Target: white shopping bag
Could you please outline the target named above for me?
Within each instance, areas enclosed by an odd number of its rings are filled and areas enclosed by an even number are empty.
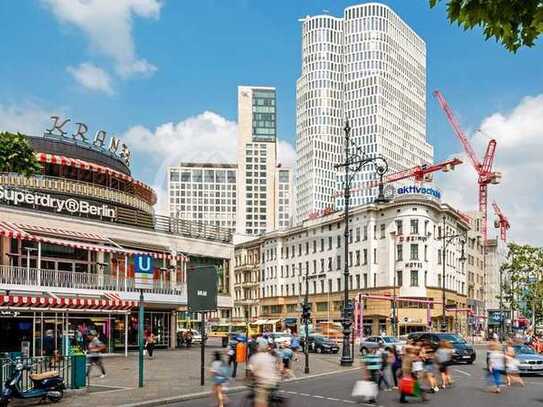
[[[371,381],[361,380],[355,383],[352,393],[352,397],[361,398],[367,400],[375,400],[377,396],[378,392],[378,388],[376,383]]]
[[[423,362],[421,361],[415,361],[414,363],[413,361],[412,370],[414,372],[418,372],[423,371]]]

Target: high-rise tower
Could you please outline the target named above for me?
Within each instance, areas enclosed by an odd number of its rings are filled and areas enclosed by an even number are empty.
[[[334,170],[334,165],[343,159],[343,126],[349,120],[352,141],[369,155],[383,155],[389,163],[390,173],[433,161],[433,148],[426,140],[426,47],[424,42],[390,7],[377,3],[367,3],[346,8],[342,19],[327,15],[305,17],[302,28],[302,71],[297,83],[297,117],[296,218],[300,222],[313,212],[334,206],[340,209],[344,204],[342,196],[336,196],[336,191],[341,189],[342,173]],[[350,203],[354,206],[371,202],[377,194],[377,188],[359,189],[355,187],[375,178],[376,174],[371,164],[355,175]]]

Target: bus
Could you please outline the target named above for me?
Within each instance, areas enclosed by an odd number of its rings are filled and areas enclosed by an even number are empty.
[[[231,334],[237,333],[247,335],[247,324],[241,323],[228,324],[228,323],[215,323],[211,324],[208,330],[208,337],[212,337],[221,338],[221,343],[223,347],[227,347]],[[250,327],[249,330],[250,333]]]

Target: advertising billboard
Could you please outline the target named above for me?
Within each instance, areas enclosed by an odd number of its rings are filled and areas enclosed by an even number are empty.
[[[213,311],[217,309],[217,293],[218,275],[216,266],[212,265],[207,266],[201,266],[193,269],[189,269],[187,273],[187,292],[188,310],[192,312],[196,312]]]

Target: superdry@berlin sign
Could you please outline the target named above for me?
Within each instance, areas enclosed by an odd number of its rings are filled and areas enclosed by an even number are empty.
[[[119,138],[114,136],[108,137],[106,131],[102,130],[98,130],[92,138],[88,134],[89,130],[86,124],[81,122],[75,122],[72,131],[69,131],[69,127],[68,123],[72,120],[69,118],[63,119],[58,116],[50,116],[53,122],[51,129],[46,129],[43,135],[47,137],[61,138],[65,140],[69,140],[76,143],[80,142],[88,147],[110,155],[122,161],[129,167],[130,161],[130,152],[126,144],[122,143]]]

